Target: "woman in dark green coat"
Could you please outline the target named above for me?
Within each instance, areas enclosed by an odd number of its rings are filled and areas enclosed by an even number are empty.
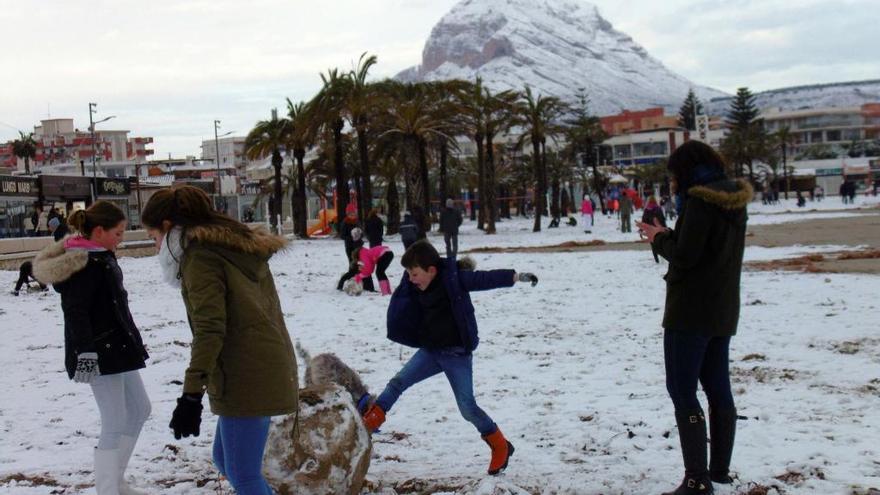
[[[166,281],[180,287],[193,336],[190,361],[185,374],[182,396],[178,400],[170,425],[176,438],[199,435],[203,394],[207,392],[212,412],[219,416],[214,443],[214,462],[240,495],[272,493],[260,471],[271,416],[290,414],[297,410],[298,381],[295,357],[268,262],[270,257],[285,246],[285,240],[260,229],[254,230],[214,210],[207,195],[196,187],[185,186],[160,191],[153,195],[143,211],[142,222],[160,250],[159,258]]]
[[[747,220],[746,207],[754,192],[746,181],[732,181],[725,176],[723,159],[710,146],[698,141],[688,141],[671,154],[668,164],[676,189],[679,218],[674,229],[663,228],[658,221],[651,225],[639,223],[639,229],[648,239],[656,253],[668,260],[666,306],[663,320],[664,334],[664,356],[668,391],[674,405],[685,468],[685,478],[676,490],[664,495],[713,494],[712,483],[733,483],[728,471],[734,442],[736,414],[729,378],[728,358],[730,339],[736,332],[739,317],[741,272]],[[709,427],[711,435],[711,459],[707,465],[707,439],[705,415],[697,397],[697,382],[702,383],[709,405]]]

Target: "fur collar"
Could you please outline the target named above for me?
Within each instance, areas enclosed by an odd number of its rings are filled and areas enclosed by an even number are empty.
[[[459,270],[475,270],[477,265],[476,261],[470,256],[465,256],[457,261],[457,266]]]
[[[185,234],[188,241],[194,241],[202,244],[206,244],[267,258],[286,247],[288,243],[285,238],[269,233],[264,227],[258,227],[252,231],[253,235],[249,238],[232,232],[230,229],[215,225],[188,227]]]
[[[715,187],[711,184],[691,187],[687,192],[688,196],[697,198],[726,210],[734,210],[743,208],[752,200],[754,193],[752,186],[745,180],[740,179],[728,184],[732,184],[736,189],[730,191]]]
[[[38,253],[33,262],[33,273],[35,278],[45,284],[56,284],[65,281],[88,265],[89,253],[86,249],[75,249],[67,250],[64,246],[65,240],[61,240],[51,244]]]

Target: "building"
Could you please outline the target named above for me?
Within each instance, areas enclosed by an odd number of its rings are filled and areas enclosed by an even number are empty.
[[[772,133],[787,127],[793,136],[793,155],[803,154],[808,148],[815,146],[827,146],[833,149],[841,150],[855,142],[880,140],[880,103],[871,103],[856,107],[836,107],[807,109],[787,111],[776,108],[764,109],[759,118],[763,119],[766,131]]]
[[[673,150],[685,142],[695,138],[692,132],[679,127],[635,132],[613,136],[602,143],[611,149],[611,164],[618,167],[656,164],[667,158]],[[725,129],[710,127],[703,141],[717,149],[725,135]]]
[[[37,144],[37,150],[33,165],[35,170],[47,165],[70,164],[78,164],[82,162],[91,162],[93,154],[97,155],[95,160],[106,162],[127,162],[144,163],[153,152],[145,146],[154,142],[152,137],[128,137],[129,130],[95,130],[94,151],[91,133],[87,129],[83,131],[75,127],[73,119],[42,119],[40,126],[35,126],[33,137]]]
[[[222,167],[226,168],[227,165],[231,165],[235,168],[239,175],[244,176],[249,162],[246,158],[245,153],[245,137],[241,136],[231,136],[217,139],[203,140],[201,146],[202,151],[201,155],[202,159],[216,163],[217,149],[219,148],[220,161],[219,162]]]
[[[676,127],[678,126],[678,116],[665,116],[663,108],[657,107],[644,110],[635,111],[625,110],[619,114],[604,117],[600,117],[600,123],[605,133],[611,136],[647,130],[652,130]]]

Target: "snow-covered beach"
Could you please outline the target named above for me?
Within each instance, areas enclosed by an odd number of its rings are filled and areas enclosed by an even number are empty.
[[[479,268],[513,268],[537,273],[541,283],[473,295],[482,341],[475,354],[475,387],[478,402],[492,415],[517,448],[505,475],[486,480],[488,449],[471,426],[460,417],[447,382],[438,376],[406,392],[374,439],[374,455],[368,476],[370,492],[454,492],[493,493],[492,488],[519,487],[530,493],[649,494],[668,489],[680,479],[681,462],[671,405],[665,390],[660,322],[663,309],[665,263],[656,264],[648,251],[614,249],[595,252],[513,253],[473,253]],[[880,337],[876,329],[880,280],[876,275],[747,271],[743,274],[741,323],[730,349],[735,398],[742,416],[732,466],[741,483],[715,489],[719,493],[747,493],[755,484],[778,488],[778,493],[859,494],[880,486]],[[0,494],[88,493],[91,483],[91,451],[99,434],[97,409],[88,387],[70,382],[63,370],[63,322],[57,293],[31,293],[15,298],[6,291],[0,298],[3,335],[0,351],[0,383],[5,396],[0,405]],[[219,481],[209,458],[215,418],[205,413],[201,437],[176,441],[167,427],[188,357],[190,334],[179,292],[161,283],[155,258],[120,258],[133,313],[152,357],[142,375],[154,407],[130,466],[139,487],[153,493],[231,493],[228,483]],[[385,311],[388,300],[372,293],[353,298],[333,289],[345,265],[341,240],[298,241],[271,262],[291,336],[313,352],[334,352],[359,372],[371,389],[378,392],[413,351],[385,340]],[[461,239],[461,248],[551,245],[572,240],[636,241],[639,234],[620,234],[611,219],[602,217],[589,236],[580,225],[531,234],[531,220],[502,221],[497,236],[485,236],[466,221]],[[751,205],[751,226],[858,214],[840,210],[839,201],[827,200],[807,214],[791,207]],[[760,260],[840,250],[842,246],[747,247],[746,260]],[[394,282],[400,277],[402,246],[394,236],[388,240],[397,257],[388,272]],[[0,284],[11,289],[17,273],[0,271]],[[441,236],[429,239],[442,249]]]

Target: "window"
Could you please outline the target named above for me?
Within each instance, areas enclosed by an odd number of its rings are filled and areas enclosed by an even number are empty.
[[[841,131],[839,130],[829,130],[827,131],[826,132],[826,141],[829,142],[833,142],[840,141],[841,139]]]
[[[664,155],[668,154],[666,142],[651,142],[647,143],[636,143],[633,146],[635,157],[646,156],[651,156]]]
[[[631,155],[631,150],[629,145],[614,145],[614,158],[629,158]]]
[[[842,131],[842,139],[845,141],[857,141],[862,139],[860,129],[846,129]]]
[[[823,136],[821,131],[812,131],[814,132],[810,132],[810,143],[819,143],[823,142]]]

